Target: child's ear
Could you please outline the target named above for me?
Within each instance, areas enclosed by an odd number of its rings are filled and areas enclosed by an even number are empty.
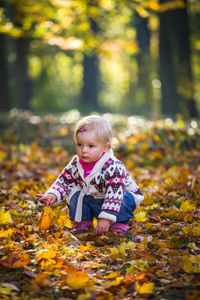
[[[110,143],[108,143],[110,142],[106,143],[104,150],[105,153],[110,147]]]

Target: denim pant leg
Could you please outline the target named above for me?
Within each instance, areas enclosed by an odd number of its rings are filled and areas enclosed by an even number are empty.
[[[97,218],[101,211],[102,206],[104,199],[96,199],[93,197],[89,195],[85,195],[83,198],[82,209],[82,217],[81,221],[89,221],[93,220],[94,217]],[[76,212],[77,204],[78,199],[80,192],[76,192],[72,197],[70,201],[69,210],[69,216],[72,221],[74,221]]]
[[[89,195],[85,195],[83,198],[82,211],[82,221],[88,221],[93,220],[94,217],[98,219],[98,215],[100,214],[104,199],[96,199],[93,197]],[[133,195],[125,191],[124,197],[121,204],[120,211],[117,217],[116,222],[127,224],[129,223],[129,219],[134,217],[133,211],[136,209],[135,201]],[[76,212],[77,203],[80,192],[76,192],[72,197],[70,201],[69,212],[69,216],[72,221],[74,221]]]
[[[129,224],[129,219],[132,218],[133,220],[134,216],[133,212],[136,208],[135,201],[133,195],[126,191],[125,192],[124,197],[121,205],[119,214],[118,214],[116,222],[122,223],[125,224]]]

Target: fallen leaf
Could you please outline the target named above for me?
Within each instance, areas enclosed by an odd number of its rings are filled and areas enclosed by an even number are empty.
[[[0,225],[6,224],[10,224],[14,222],[13,221],[11,217],[9,212],[5,212],[5,210],[3,209],[1,210],[0,211]]]
[[[136,222],[141,222],[139,221],[144,222],[148,220],[146,216],[146,212],[142,211],[141,211],[139,212],[138,212],[134,214],[134,218]]]
[[[154,285],[154,284],[150,282],[146,283],[145,283],[141,285],[137,282],[136,283],[136,287],[135,285],[136,291],[140,294],[151,294],[153,293]]]
[[[44,211],[41,216],[40,223],[39,222],[40,226],[40,229],[45,231],[49,229],[51,227],[52,223],[50,218],[47,214],[46,215]]]
[[[84,288],[88,286],[92,286],[93,284],[93,282],[87,274],[86,272],[82,271],[75,271],[69,275],[66,279],[66,282],[67,284],[70,288],[75,290]]]

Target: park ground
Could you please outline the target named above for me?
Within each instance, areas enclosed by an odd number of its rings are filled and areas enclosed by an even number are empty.
[[[63,300],[116,300],[120,299],[195,300],[200,299],[200,130],[198,122],[194,120],[184,121],[181,117],[177,119],[149,120],[139,117],[128,117],[107,114],[105,117],[109,119],[112,125],[114,136],[113,140],[115,155],[122,160],[133,177],[144,193],[145,198],[142,204],[135,212],[135,219],[131,221],[131,229],[126,238],[111,232],[96,236],[92,230],[84,233],[74,235],[70,233],[71,225],[65,200],[61,205],[51,208],[47,208],[38,205],[35,194],[45,192],[74,154],[73,129],[78,117],[77,113],[65,114],[56,117],[52,115],[36,116],[26,112],[11,111],[12,113],[1,116],[0,127],[0,292],[0,299],[27,300],[31,299],[50,300],[58,299]]]

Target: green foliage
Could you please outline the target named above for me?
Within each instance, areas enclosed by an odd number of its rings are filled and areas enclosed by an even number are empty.
[[[6,0],[2,2],[0,13],[0,32],[13,39],[24,37],[30,40],[30,47],[28,55],[29,73],[34,85],[34,92],[30,107],[35,111],[54,111],[59,112],[80,107],[80,92],[83,84],[82,65],[83,54],[97,53],[100,59],[101,79],[99,97],[99,104],[106,111],[143,114],[147,116],[150,109],[154,115],[160,115],[160,106],[161,94],[160,85],[153,83],[159,81],[158,68],[158,33],[159,27],[158,14],[170,9],[180,9],[184,7],[184,0],[159,2],[155,0],[143,1],[99,1],[95,2],[83,1],[72,1],[34,0],[30,1],[20,0]],[[144,67],[144,72],[148,73],[149,82],[144,82],[140,87],[138,83],[138,67],[137,56],[141,50],[136,39],[135,18],[136,13],[143,18],[148,18],[148,27],[151,31],[151,55],[145,64],[150,66],[149,73]],[[199,44],[198,25],[198,18],[199,12],[198,1],[193,1],[188,4],[191,20],[193,57],[192,55],[195,89],[195,99],[200,109],[198,74],[199,74],[198,59]],[[10,51],[12,41],[7,48],[9,54],[8,61],[15,61],[16,53]],[[183,81],[179,75],[180,81],[179,88],[182,94],[188,92]],[[9,80],[9,85],[13,90],[13,77]],[[15,97],[12,95],[13,105],[17,107]],[[95,21],[98,30],[94,32],[93,27]]]
[[[40,58],[33,56],[30,62],[30,73],[34,79],[34,95],[30,105],[33,111],[46,112],[58,112],[65,111],[78,108],[80,104],[79,101],[80,90],[82,78],[82,66],[80,62],[82,55],[81,53],[76,53],[76,55],[67,56],[64,52],[60,51],[55,51],[53,52],[47,53]],[[52,54],[54,56],[54,60],[52,64]]]

